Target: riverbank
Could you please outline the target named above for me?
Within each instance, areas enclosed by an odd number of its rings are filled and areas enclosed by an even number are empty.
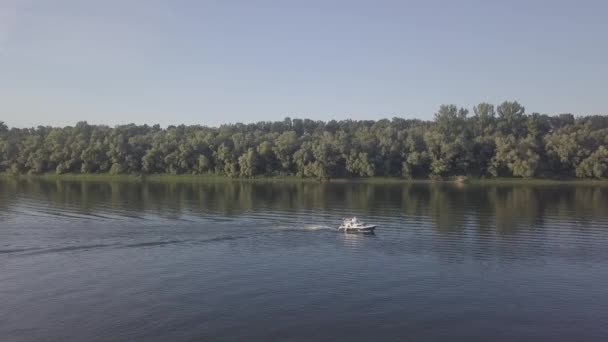
[[[454,183],[463,186],[477,184],[565,184],[563,183],[598,185],[608,186],[608,179],[579,179],[575,178],[563,179],[533,178],[486,178],[480,179],[474,178],[460,179],[448,178],[440,180],[434,179],[409,179],[397,177],[335,178],[320,180],[316,178],[293,176],[267,176],[234,178],[220,175],[208,174],[197,175],[185,174],[178,175],[168,174],[134,175],[127,174],[113,175],[108,173],[90,174],[61,174],[13,175],[6,173],[0,173],[0,178],[26,179],[97,181],[140,181],[163,182],[275,182],[308,183],[413,183]]]

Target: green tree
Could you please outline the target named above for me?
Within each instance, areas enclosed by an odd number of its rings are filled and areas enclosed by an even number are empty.
[[[495,110],[493,105],[486,103],[481,103],[473,107],[474,116],[472,118],[472,127],[474,135],[478,137],[481,136],[485,136],[493,134],[495,128],[495,124],[496,119],[495,114]]]
[[[521,137],[525,132],[524,122],[525,120],[524,114],[526,109],[516,101],[510,102],[506,101],[497,107],[498,119],[498,129],[505,135],[513,134],[517,137]]]
[[[240,156],[238,160],[240,171],[240,175],[248,177],[255,176],[259,171],[261,162],[259,154],[252,148],[249,148],[247,152]]]
[[[603,178],[608,177],[608,150],[605,146],[601,146],[587,158],[583,160],[577,168],[576,173],[577,177],[586,178],[586,177]]]

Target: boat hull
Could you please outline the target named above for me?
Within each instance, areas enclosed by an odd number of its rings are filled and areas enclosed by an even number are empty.
[[[372,232],[375,230],[376,226],[374,225],[368,225],[370,226],[358,227],[342,227],[342,226],[338,228],[339,231],[350,232],[357,232],[366,233]]]

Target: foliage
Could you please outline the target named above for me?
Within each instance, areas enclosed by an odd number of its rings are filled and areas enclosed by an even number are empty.
[[[516,102],[506,101],[498,106],[482,102],[474,107],[470,117],[468,110],[451,105],[441,105],[433,121],[409,120],[397,118],[374,121],[317,121],[287,118],[283,121],[223,125],[219,127],[191,126],[126,125],[111,127],[80,122],[71,127],[10,128],[0,121],[0,171],[16,174],[63,173],[160,174],[213,174],[233,177],[290,176],[325,178],[340,177],[395,177],[440,179],[462,175],[481,177],[559,177],[608,178],[608,116],[575,117],[569,113],[552,116],[535,113],[526,114],[523,106]]]

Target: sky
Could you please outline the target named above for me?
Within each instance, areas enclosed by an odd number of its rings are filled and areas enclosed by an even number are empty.
[[[454,104],[470,109],[479,102],[499,103],[505,100],[518,100],[528,112],[590,114],[608,114],[608,1],[516,0],[503,1],[479,0],[361,1],[169,0],[0,0],[0,120],[15,128],[42,125],[65,126],[84,120],[94,124],[197,124],[215,126],[223,123],[281,120],[285,117],[318,119],[376,119],[397,117],[431,119],[441,104]]]

